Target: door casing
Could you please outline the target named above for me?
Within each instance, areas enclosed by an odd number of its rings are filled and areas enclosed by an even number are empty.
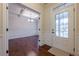
[[[74,39],[73,39],[73,44],[72,45],[73,48],[72,48],[72,52],[64,50],[66,49],[65,47],[60,47],[64,45],[60,44],[57,45],[58,42],[61,42],[62,43],[63,42],[63,44],[65,44],[65,42],[62,41],[65,40],[66,41],[66,39],[64,37],[63,40],[61,40],[61,38],[59,39],[59,37],[58,38],[59,40],[55,41],[56,37],[55,37],[55,33],[53,33],[53,36],[54,38],[53,38],[53,42],[52,45],[57,48],[72,54],[71,53],[74,54],[75,51],[73,53],[73,50],[75,48],[75,31],[73,32],[73,37],[74,37]],[[75,15],[74,15],[75,14],[74,8],[76,7],[73,5],[66,7],[64,9],[63,8],[60,8],[61,9],[56,10],[53,12],[53,19],[54,19],[54,16],[56,13],[64,12],[65,11],[68,10],[74,14],[71,16],[72,18],[73,18],[73,21],[72,22],[73,22],[73,28],[72,28],[73,31],[75,29],[75,22],[74,21],[75,21]],[[53,30],[54,29],[54,31],[51,32],[55,32],[55,22],[53,26],[54,26]],[[74,16],[74,17],[72,17],[72,16]],[[54,20],[54,22],[56,21]],[[57,41],[59,41],[57,42]],[[70,10],[71,10],[71,11]],[[65,46],[65,45],[64,46]]]

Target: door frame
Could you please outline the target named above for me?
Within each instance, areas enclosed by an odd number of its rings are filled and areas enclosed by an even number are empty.
[[[77,33],[77,18],[78,20],[77,14],[78,12],[77,11],[78,9],[77,4],[74,4],[75,10],[75,19],[74,17],[75,21],[75,35],[74,33],[75,37],[75,51],[74,55],[77,56],[78,55],[77,51],[78,52],[77,40],[78,39],[77,36],[78,36]]]
[[[2,8],[3,6],[3,56],[8,56],[8,51],[9,53],[8,48],[8,40],[7,33],[6,28],[7,30],[7,26],[8,22],[7,24],[8,20],[8,13],[6,7],[7,7],[7,3],[3,3],[2,6],[3,4]]]
[[[8,29],[8,3],[3,3],[2,5],[4,6],[2,6],[3,7],[3,43],[4,43],[3,50],[2,52],[3,52],[3,56],[9,56],[9,45],[8,44],[10,43],[8,41],[9,39],[8,39],[8,31],[7,30]],[[41,30],[39,31],[39,40],[42,38],[40,36],[41,36]],[[41,21],[39,20],[39,30],[42,27],[40,26]],[[39,19],[41,19],[39,18]],[[27,7],[27,6],[26,7]],[[40,13],[39,13],[40,14]],[[39,42],[39,41],[38,41]],[[38,44],[39,44],[39,43]]]
[[[73,10],[74,14],[74,16],[73,14],[74,18],[73,20],[74,20],[73,26],[74,24],[73,28],[74,26],[74,33],[73,31],[74,35],[73,33],[74,37],[74,40],[73,38],[74,42],[74,46],[75,50],[73,54],[76,55],[77,51],[76,42],[76,10],[75,12],[76,8],[76,4],[72,4],[71,7],[73,7],[74,12]],[[56,31],[54,30],[51,31],[54,32],[55,32]],[[56,28],[54,27],[51,29]],[[54,33],[54,37],[55,36],[55,33]],[[53,10],[52,14],[54,12]],[[54,15],[53,18],[54,20]],[[52,25],[54,26],[56,25]],[[69,6],[68,5],[68,7],[69,7]],[[55,23],[55,20],[54,21]],[[54,38],[54,39],[55,39],[56,38]],[[52,45],[53,45],[53,44],[52,43]]]

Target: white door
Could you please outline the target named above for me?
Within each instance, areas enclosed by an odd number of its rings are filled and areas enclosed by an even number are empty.
[[[73,51],[75,46],[74,41],[74,7],[72,6],[67,6],[69,7],[60,8],[62,9],[57,9],[55,10],[53,15],[55,16],[53,17],[55,21],[55,29],[54,32],[55,30],[53,42],[53,46],[62,50],[70,53],[75,53]]]

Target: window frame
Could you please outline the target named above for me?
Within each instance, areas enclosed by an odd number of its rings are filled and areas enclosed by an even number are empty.
[[[56,20],[57,20],[56,16],[58,15],[60,17],[61,17],[60,14],[62,14],[67,12],[68,13],[67,17],[69,21],[69,14],[68,11],[60,12],[60,13],[55,14],[55,35],[56,35],[56,37],[67,38],[69,37],[69,34],[68,33],[69,33],[69,30],[68,30],[68,23],[67,23],[67,31],[63,31],[63,36],[60,35],[61,31],[60,31],[60,27],[62,26],[60,24],[61,22],[60,21],[61,21],[61,19],[58,19],[58,25],[56,24]],[[64,36],[65,33],[67,33],[67,36]],[[56,34],[56,32],[58,32],[58,35]],[[66,24],[65,22],[63,25],[64,26],[64,24]],[[58,27],[58,30],[56,29]],[[63,18],[64,19],[65,17]],[[66,25],[65,25],[66,28]],[[64,28],[64,27],[63,27]]]

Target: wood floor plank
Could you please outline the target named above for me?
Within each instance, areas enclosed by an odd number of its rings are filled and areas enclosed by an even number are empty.
[[[47,51],[51,48],[49,47],[51,46],[45,45],[39,47],[38,43],[39,39],[39,36],[37,35],[33,36],[20,38],[10,39],[9,42],[9,56],[27,56],[30,51],[34,51],[38,56],[54,56]]]

